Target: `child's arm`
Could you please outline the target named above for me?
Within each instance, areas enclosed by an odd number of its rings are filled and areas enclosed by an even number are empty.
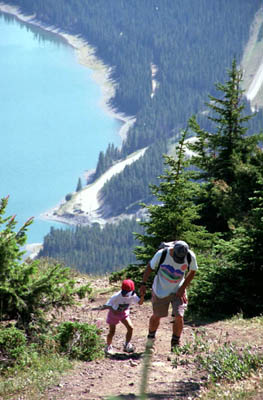
[[[108,309],[112,309],[113,310],[112,306],[104,304],[105,305],[102,305],[98,307],[92,308],[92,310],[101,311]]]
[[[142,305],[144,301],[144,293],[143,295],[139,297],[136,293],[134,293],[133,298],[133,304],[137,304]]]
[[[114,309],[112,305],[103,304],[105,305],[101,306],[101,310],[111,310],[114,314],[118,314],[119,312],[118,310]]]

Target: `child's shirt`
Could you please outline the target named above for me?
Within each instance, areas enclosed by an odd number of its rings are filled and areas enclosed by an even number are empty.
[[[122,296],[121,291],[121,290],[115,294],[108,300],[106,304],[107,306],[111,306],[115,311],[122,312],[129,309],[130,305],[138,303],[140,300],[140,299],[135,292],[129,296]]]

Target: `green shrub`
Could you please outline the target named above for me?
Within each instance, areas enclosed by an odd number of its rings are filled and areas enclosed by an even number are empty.
[[[66,195],[65,198],[66,201],[70,201],[72,198],[73,194],[71,193],[70,193]]]
[[[194,279],[191,283],[188,293],[189,301],[187,315],[204,318],[223,318],[227,316],[230,317],[242,311],[243,303],[243,299],[240,290],[240,280],[241,272],[239,267],[232,261],[228,260],[224,254],[217,254],[211,250],[211,254],[203,254],[198,257],[198,270]]]
[[[25,333],[18,329],[13,326],[9,327],[0,329],[0,365],[1,369],[15,362],[19,362],[23,355],[26,350],[26,345],[27,341]]]
[[[196,359],[200,367],[205,369],[208,373],[208,381],[216,383],[221,380],[226,380],[230,382],[234,382],[243,379],[248,376],[254,371],[263,366],[263,357],[252,353],[249,347],[242,350],[242,352],[238,350],[234,344],[225,343],[223,346],[218,348],[213,352],[204,356],[199,355]]]
[[[64,322],[58,326],[58,332],[56,336],[56,340],[58,341],[60,347],[60,351],[66,354],[69,358],[74,359],[85,361],[91,361],[95,359],[99,358],[103,356],[103,352],[104,342],[100,335],[101,331],[94,325],[91,325],[87,323],[69,322]]]

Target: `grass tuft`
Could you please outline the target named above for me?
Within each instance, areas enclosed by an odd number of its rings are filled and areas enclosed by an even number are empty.
[[[39,400],[44,391],[50,386],[59,382],[59,378],[62,373],[73,367],[74,364],[65,357],[62,357],[56,354],[43,355],[39,355],[31,358],[31,363],[25,367],[17,366],[8,369],[4,374],[0,376],[0,398],[3,400],[8,400],[19,394],[19,397],[29,400]]]

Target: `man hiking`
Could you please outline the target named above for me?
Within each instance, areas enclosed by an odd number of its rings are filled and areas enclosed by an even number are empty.
[[[173,327],[173,332],[171,342],[171,352],[175,347],[180,345],[180,338],[183,331],[184,323],[184,313],[187,307],[187,301],[186,289],[194,277],[195,273],[198,268],[194,252],[190,250],[186,242],[180,240],[173,242],[172,246],[165,249],[158,250],[148,264],[144,272],[140,288],[140,295],[144,297],[146,290],[146,282],[154,269],[159,269],[154,279],[152,287],[152,301],[153,313],[149,321],[149,329],[148,336],[153,348],[156,332],[160,324],[160,319],[167,316],[170,303],[172,304],[174,318]],[[164,251],[166,256],[161,260]]]

